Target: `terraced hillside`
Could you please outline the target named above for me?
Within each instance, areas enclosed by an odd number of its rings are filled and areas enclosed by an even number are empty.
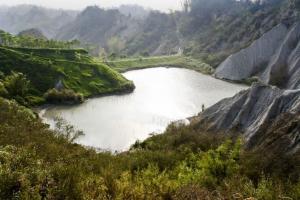
[[[69,89],[81,94],[85,97],[89,97],[95,95],[100,95],[118,92],[132,91],[134,87],[133,83],[129,81],[120,74],[104,64],[103,64],[92,59],[85,50],[79,49],[40,49],[20,48],[0,47],[0,71],[4,73],[5,76],[9,75],[12,71],[16,72],[20,72],[24,74],[30,82],[30,89],[27,99],[32,105],[46,101],[43,96],[48,90],[57,87],[57,84],[66,89]]]

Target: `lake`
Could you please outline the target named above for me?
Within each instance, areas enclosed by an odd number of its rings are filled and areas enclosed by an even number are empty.
[[[53,125],[53,119],[57,116],[61,117],[80,130],[84,130],[85,136],[79,138],[77,142],[81,144],[107,150],[116,151],[126,150],[137,140],[144,140],[152,133],[162,133],[170,122],[194,116],[202,111],[202,105],[209,107],[224,98],[232,96],[243,89],[247,89],[247,86],[225,82],[214,78],[191,70],[176,68],[167,68],[161,67],[156,68],[137,70],[124,73],[124,76],[135,83],[136,89],[133,93],[122,95],[109,96],[89,99],[84,104],[73,106],[55,106],[49,107],[40,111],[40,115],[46,123]]]

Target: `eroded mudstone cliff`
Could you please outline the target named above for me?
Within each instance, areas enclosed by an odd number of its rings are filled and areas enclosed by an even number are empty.
[[[300,22],[288,27],[283,24],[279,24],[250,45],[250,46],[230,56],[216,69],[215,77],[235,81],[241,81],[253,77],[257,77],[261,83],[253,84],[251,88],[241,92],[231,98],[224,99],[193,119],[193,124],[199,127],[213,131],[241,133],[244,137],[248,148],[258,148],[287,153],[295,153],[300,151]]]
[[[268,84],[275,85],[281,88],[294,89],[300,88],[300,23],[295,23],[294,25],[288,28],[283,24],[279,24],[253,43],[251,46],[236,53],[227,58],[216,70],[215,75],[218,78],[236,81],[241,81],[253,77],[258,77],[261,82]]]
[[[197,117],[192,120],[192,124],[204,129],[223,132],[225,131],[242,133],[246,141],[246,145],[249,147],[253,147],[259,145],[259,141],[263,138],[272,135],[268,132],[270,127],[274,126],[279,123],[283,115],[296,115],[295,119],[298,119],[298,123],[300,123],[299,117],[300,115],[300,89],[296,90],[283,90],[276,87],[258,83],[256,83],[249,89],[241,92],[231,98],[228,98],[223,100],[206,110]],[[299,124],[292,129],[288,129],[284,132],[282,137],[284,137],[286,150],[293,152],[297,151],[300,147],[300,127]],[[278,136],[273,136],[277,141],[280,137]]]
[[[263,70],[268,62],[272,56],[276,51],[287,32],[287,28],[284,25],[280,24],[274,28],[270,31],[266,33],[259,39],[255,41],[252,45],[245,49],[244,49],[237,53],[230,56],[216,69],[215,76],[219,78],[227,79],[236,81],[245,79],[250,77],[256,73]]]

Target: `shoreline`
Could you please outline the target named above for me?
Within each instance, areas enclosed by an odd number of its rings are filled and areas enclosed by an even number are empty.
[[[40,114],[43,114],[42,111],[45,110],[57,107],[62,107],[66,106],[67,108],[71,108],[71,109],[75,107],[80,106],[80,104],[74,104],[76,105],[68,104],[46,104],[39,107],[36,107],[34,111],[37,113],[38,113],[40,119],[46,119]],[[198,112],[193,114],[189,116],[189,115],[181,119],[178,119],[170,122],[165,128],[165,131],[171,124],[178,126],[184,125],[188,125],[192,120],[198,116],[201,111]],[[130,94],[132,92],[128,91],[126,92],[121,92],[106,94],[89,96],[91,97],[87,98],[85,102],[83,102],[83,104],[87,103],[91,100],[97,98],[113,96]],[[159,66],[150,68],[157,68],[159,67],[167,69],[171,68],[175,68],[177,67],[169,66]],[[214,78],[214,77],[207,74],[200,73],[203,75],[209,77]],[[183,67],[178,67],[176,68],[191,70]],[[93,147],[94,146],[89,146],[89,148],[98,148],[97,146]],[[134,71],[133,67],[132,69],[128,71]],[[141,69],[136,69],[139,70],[145,69],[147,68],[143,68]],[[112,149],[111,152],[113,152],[116,150]],[[193,71],[199,73],[198,71],[192,70]],[[123,151],[121,152],[127,152],[125,151],[127,150]],[[151,133],[150,131],[149,134]]]

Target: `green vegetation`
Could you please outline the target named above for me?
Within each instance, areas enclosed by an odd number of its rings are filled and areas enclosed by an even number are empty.
[[[80,43],[78,40],[66,41],[67,42],[62,41],[52,40],[48,40],[45,38],[39,37],[35,37],[28,35],[24,35],[14,36],[9,33],[0,30],[0,44],[4,46],[17,47],[36,48],[71,48],[75,46],[76,47],[80,45]]]
[[[71,90],[85,97],[96,95],[100,95],[118,92],[130,91],[134,88],[133,83],[126,79],[120,74],[104,64],[96,61],[90,57],[88,55],[86,51],[81,49],[40,49],[22,48],[0,47],[0,70],[5,76],[10,75],[12,71],[19,72],[25,75],[30,82],[26,100],[27,100],[27,105],[35,105],[45,102],[44,95],[48,90],[56,87],[57,83],[62,82],[63,87],[66,89]]]
[[[144,57],[128,59],[122,59],[110,61],[107,61],[106,64],[107,64],[113,68],[120,72],[124,72],[130,70],[147,68],[154,67],[162,67],[160,66],[174,67],[185,68],[201,72],[202,73],[208,74],[212,74],[213,70],[210,66],[199,60],[193,59],[193,58],[176,55],[172,55],[174,56],[170,56],[148,57]]]
[[[21,73],[12,72],[11,74],[5,77],[3,74],[3,79],[2,81],[0,77],[0,96],[5,97],[9,99],[14,99],[20,103],[21,104],[26,105],[28,101],[30,98],[29,93],[30,81],[28,81],[25,75]]]
[[[241,199],[252,198],[265,200],[282,199],[300,199],[299,166],[299,157],[291,156],[287,159],[276,159],[269,155],[273,152],[253,151],[247,151],[242,148],[242,141],[233,137],[229,138],[221,134],[204,133],[192,126],[184,127],[169,127],[165,134],[154,136],[143,142],[137,142],[130,151],[117,154],[106,152],[97,153],[94,149],[88,149],[73,143],[83,133],[59,120],[56,130],[49,130],[29,109],[20,106],[13,102],[0,98],[0,199],[82,199],[86,200],[99,199],[126,199],[130,200],[149,199],[172,199],[176,200],[213,199]]]
[[[44,96],[47,102],[59,104],[64,103],[82,103],[84,102],[84,98],[82,94],[78,93],[75,93],[73,90],[67,89],[58,90],[54,88],[47,91]]]

